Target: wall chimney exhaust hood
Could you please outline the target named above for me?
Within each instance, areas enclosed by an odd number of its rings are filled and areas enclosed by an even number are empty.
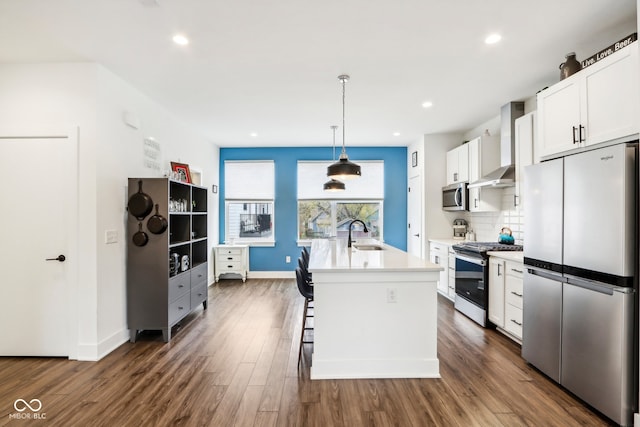
[[[524,115],[524,102],[511,102],[501,107],[501,130],[500,141],[501,167],[493,171],[474,182],[468,185],[469,188],[482,187],[501,188],[515,186],[515,120]]]

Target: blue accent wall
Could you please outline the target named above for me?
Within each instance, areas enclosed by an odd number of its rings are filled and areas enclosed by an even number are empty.
[[[220,244],[225,240],[225,215],[224,160],[273,160],[275,164],[275,205],[274,209],[275,247],[250,247],[250,271],[281,271],[294,270],[297,265],[297,259],[300,254],[300,249],[297,245],[297,161],[302,160],[331,160],[333,153],[332,147],[276,147],[272,148],[220,148],[219,230]],[[347,152],[351,161],[366,160],[384,160],[385,197],[383,206],[384,212],[383,224],[384,242],[405,251],[407,246],[407,147],[348,147]],[[291,255],[291,263],[287,264],[284,258]]]

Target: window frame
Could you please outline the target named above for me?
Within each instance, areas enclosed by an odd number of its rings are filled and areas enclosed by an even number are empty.
[[[379,226],[378,224],[379,236],[374,238],[384,243],[384,199],[301,199],[297,199],[297,212],[296,216],[297,224],[297,237],[296,241],[298,246],[309,246],[313,240],[320,239],[336,239],[338,230],[337,229],[337,204],[356,204],[360,203],[377,204],[379,205],[378,211],[379,213],[378,218]],[[307,238],[301,238],[300,202],[326,202],[331,204],[331,235],[327,237]]]

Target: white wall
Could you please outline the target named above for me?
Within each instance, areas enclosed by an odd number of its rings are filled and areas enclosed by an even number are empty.
[[[442,189],[446,184],[446,152],[459,145],[463,142],[463,136],[459,134],[451,134],[427,134],[419,141],[409,146],[408,151],[410,158],[410,153],[417,151],[419,168],[409,168],[409,178],[420,173],[422,177],[423,199],[423,243],[422,254],[429,255],[428,238],[452,238],[452,223],[456,215],[442,210]]]
[[[79,259],[77,307],[69,307],[78,312],[77,341],[69,353],[72,358],[95,360],[102,357],[126,340],[128,336],[126,325],[126,237],[125,233],[126,207],[125,185],[129,176],[161,176],[162,171],[158,172],[143,167],[142,142],[145,137],[152,136],[161,143],[165,164],[171,159],[190,164],[203,171],[203,185],[210,188],[212,183],[217,183],[218,169],[218,148],[182,123],[157,104],[102,66],[88,63],[50,64],[5,64],[0,66],[0,117],[2,121],[22,128],[44,124],[63,124],[79,126],[79,225]],[[210,223],[209,227],[210,245],[217,241],[217,199],[209,192]],[[139,119],[140,125],[137,130],[126,125],[122,118],[125,111],[133,113]],[[104,230],[116,230],[119,237],[117,244],[104,244]]]

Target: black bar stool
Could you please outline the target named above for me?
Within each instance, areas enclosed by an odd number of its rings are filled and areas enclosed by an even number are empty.
[[[302,328],[299,347],[298,364],[300,364],[303,344],[310,344],[314,341],[304,339],[305,331],[312,330],[314,329],[306,326],[307,318],[314,316],[309,313],[309,308],[314,308],[309,306],[309,302],[313,302],[313,287],[305,280],[303,271],[300,267],[296,267],[296,279],[298,288],[301,294],[305,299]]]

